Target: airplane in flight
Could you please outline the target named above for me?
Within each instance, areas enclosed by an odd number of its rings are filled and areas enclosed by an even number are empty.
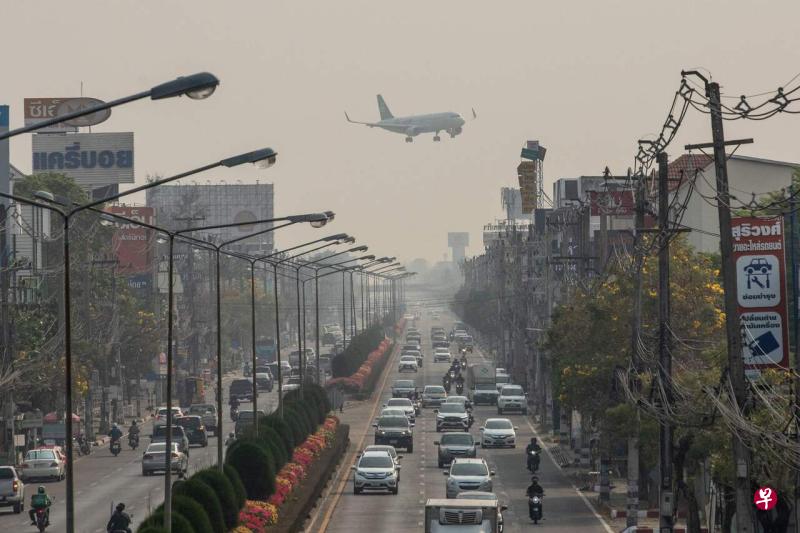
[[[458,113],[450,112],[436,113],[421,115],[414,115],[403,117],[396,117],[392,114],[381,95],[377,95],[378,106],[381,119],[377,122],[363,122],[351,120],[346,111],[345,115],[348,122],[366,125],[371,128],[378,127],[392,132],[405,134],[407,143],[412,142],[414,137],[421,133],[434,133],[433,141],[437,142],[441,140],[439,133],[444,130],[453,138],[460,134],[465,121]],[[477,118],[473,108],[473,118]]]

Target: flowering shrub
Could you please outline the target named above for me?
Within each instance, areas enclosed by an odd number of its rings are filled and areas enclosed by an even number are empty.
[[[234,533],[261,533],[266,531],[266,527],[277,523],[278,513],[276,506],[266,502],[252,500],[248,500],[239,515],[239,520],[240,524],[234,531]]]
[[[373,368],[378,361],[385,356],[390,345],[390,341],[384,337],[375,350],[371,351],[365,360],[353,375],[346,377],[340,377],[331,379],[326,382],[327,387],[341,386],[349,392],[360,392],[364,387],[365,382],[372,372]]]

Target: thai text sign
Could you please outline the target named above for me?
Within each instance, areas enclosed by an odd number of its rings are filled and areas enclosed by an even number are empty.
[[[92,187],[117,183],[134,183],[134,139],[132,131],[123,133],[81,133],[60,135],[48,134],[33,135],[33,173],[50,172],[62,173],[72,178],[83,187]]]
[[[118,263],[116,272],[124,274],[137,274],[152,271],[152,247],[153,231],[144,227],[118,220],[115,224],[116,230],[113,237],[113,246]],[[115,206],[106,207],[106,211],[149,224],[154,224],[155,214],[154,208],[149,207]]]

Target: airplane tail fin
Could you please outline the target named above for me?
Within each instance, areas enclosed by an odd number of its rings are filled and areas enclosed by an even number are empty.
[[[377,97],[378,104],[380,115],[381,120],[389,119],[394,118],[391,112],[385,102],[382,96],[379,94]]]

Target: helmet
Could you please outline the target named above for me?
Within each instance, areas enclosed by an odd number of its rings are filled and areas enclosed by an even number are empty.
[[[46,490],[44,486],[39,486],[37,491],[39,495],[40,494],[45,494],[46,492]]]
[[[118,429],[118,427],[117,423],[113,423],[113,428]]]
[[[132,422],[132,426],[136,426],[137,424],[136,420],[133,420]]]
[[[537,440],[536,437],[532,437],[530,441],[533,444],[535,444]]]
[[[118,512],[122,512],[125,508],[125,504],[120,502],[121,503],[117,504],[116,509]]]
[[[537,476],[533,476],[531,479],[531,482],[534,483],[538,483],[538,478]]]

